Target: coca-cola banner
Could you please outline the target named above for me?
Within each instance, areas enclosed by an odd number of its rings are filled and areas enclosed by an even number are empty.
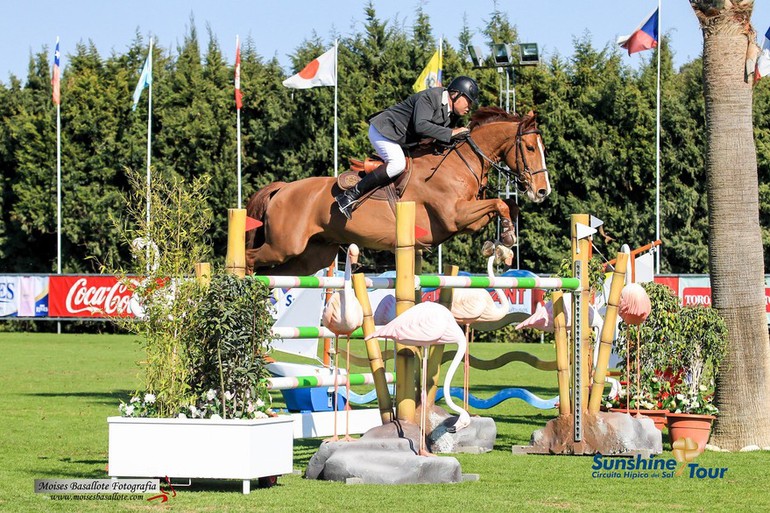
[[[49,316],[65,318],[82,317],[90,318],[105,317],[134,317],[130,304],[132,293],[129,287],[119,281],[117,277],[111,276],[97,275],[99,276],[49,276]]]

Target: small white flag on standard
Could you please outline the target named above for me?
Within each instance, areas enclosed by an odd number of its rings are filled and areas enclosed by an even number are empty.
[[[761,52],[756,61],[755,76],[755,82],[761,78],[770,74],[770,27],[765,34],[764,41]]]
[[[284,86],[290,88],[304,89],[321,86],[336,86],[335,55],[335,48],[332,48],[309,63],[298,73],[283,81]]]

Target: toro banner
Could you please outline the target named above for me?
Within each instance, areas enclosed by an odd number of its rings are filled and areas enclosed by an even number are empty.
[[[135,317],[131,306],[132,291],[119,281],[116,276],[49,276],[49,317],[72,318]]]

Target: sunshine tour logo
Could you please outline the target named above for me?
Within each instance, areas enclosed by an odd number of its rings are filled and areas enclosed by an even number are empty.
[[[728,467],[705,467],[695,463],[691,463],[700,453],[697,444],[690,439],[679,439],[673,445],[674,458],[661,458],[643,457],[640,453],[633,457],[609,457],[598,454],[593,457],[592,471],[592,477],[598,479],[664,479],[684,475],[691,479],[723,479],[727,471]]]

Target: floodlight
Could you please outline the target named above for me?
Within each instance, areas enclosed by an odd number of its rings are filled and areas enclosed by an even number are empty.
[[[467,48],[471,60],[474,67],[479,67],[483,66],[483,54],[479,46],[472,45],[468,45]]]
[[[540,63],[538,47],[537,43],[520,43],[519,46],[520,60],[519,65],[536,65]]]
[[[509,66],[513,64],[512,60],[510,56],[510,44],[499,43],[492,46],[495,61],[496,65],[501,66]]]

